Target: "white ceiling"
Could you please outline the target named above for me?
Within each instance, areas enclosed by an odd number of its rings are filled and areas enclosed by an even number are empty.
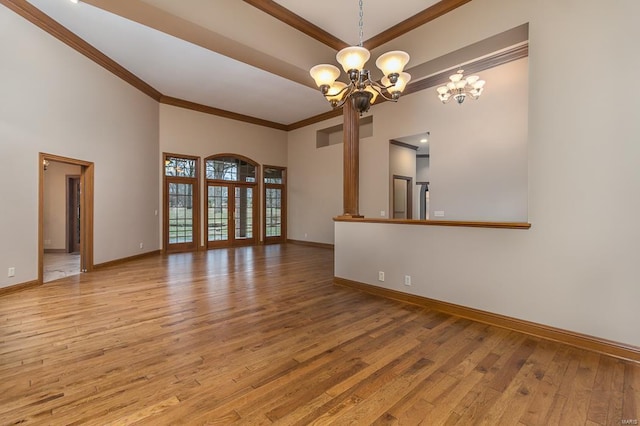
[[[334,50],[245,2],[236,0],[88,0],[75,4],[68,0],[27,0],[32,4],[165,95],[286,125],[329,111],[329,105],[315,88],[307,69],[316,63],[334,61]],[[295,0],[277,0],[278,4],[351,45],[358,43],[358,0],[324,0],[320,2]],[[427,8],[439,0],[405,0],[394,2],[391,8],[388,0],[365,0],[364,5],[364,38],[368,39]],[[147,12],[136,14],[136,8]],[[106,10],[121,11],[117,14]]]
[[[340,39],[350,45],[356,45],[359,41],[359,0],[332,0],[312,1],[290,0],[274,0],[279,4]],[[440,0],[403,0],[394,2],[374,0],[363,0],[363,39],[367,40],[397,24],[437,3]]]

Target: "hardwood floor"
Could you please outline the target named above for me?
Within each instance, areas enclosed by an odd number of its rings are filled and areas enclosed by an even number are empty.
[[[59,280],[44,286],[0,296],[0,424],[274,424],[289,425],[328,424],[471,425],[617,425],[640,418],[640,365],[332,285],[333,251],[297,245],[274,245],[152,257]]]

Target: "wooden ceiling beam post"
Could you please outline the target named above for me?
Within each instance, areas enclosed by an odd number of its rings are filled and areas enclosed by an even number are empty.
[[[344,212],[342,217],[360,218],[365,217],[359,214],[359,113],[356,109],[352,99],[350,99],[343,105],[343,115],[344,119],[343,128],[343,196]]]

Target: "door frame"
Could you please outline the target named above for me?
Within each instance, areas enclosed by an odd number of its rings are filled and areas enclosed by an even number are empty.
[[[396,193],[395,186],[395,180],[402,180],[406,181],[406,188],[407,188],[405,201],[406,199],[406,218],[403,219],[413,219],[413,178],[408,176],[397,175],[393,175],[392,182],[392,188],[391,213],[391,218],[394,219],[395,217],[395,197]]]
[[[46,163],[51,161],[80,166],[81,170],[80,179],[81,192],[80,201],[80,209],[81,215],[80,222],[80,268],[81,272],[88,272],[94,270],[94,163],[87,161],[40,152],[38,159],[39,180],[38,195],[38,283],[43,285],[44,271],[44,169]]]

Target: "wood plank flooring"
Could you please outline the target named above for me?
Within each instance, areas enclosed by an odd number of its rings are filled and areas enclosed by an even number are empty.
[[[0,424],[106,425],[233,424],[322,425],[326,424],[387,425],[610,425],[631,424],[640,417],[640,365],[609,357],[332,285],[333,251],[298,245],[274,245],[152,257],[59,280],[44,286],[0,296]]]

